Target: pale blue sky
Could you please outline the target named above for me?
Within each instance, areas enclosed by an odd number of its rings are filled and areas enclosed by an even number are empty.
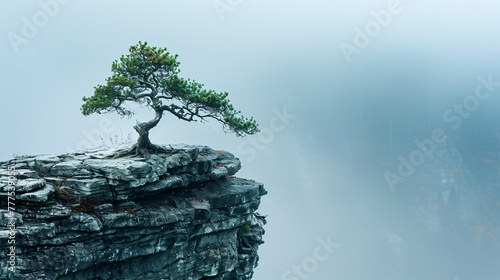
[[[0,33],[1,141],[0,160],[6,160],[14,154],[66,153],[77,148],[101,144],[97,136],[136,135],[131,126],[137,121],[152,118],[151,112],[141,111],[131,119],[121,119],[113,114],[84,117],[79,111],[82,96],[91,95],[94,86],[103,82],[110,73],[111,62],[127,52],[129,46],[141,40],[164,47],[179,55],[183,75],[205,84],[208,88],[229,92],[232,103],[246,115],[253,116],[269,134],[245,139],[223,134],[219,124],[187,124],[167,116],[151,133],[153,142],[202,144],[230,151],[242,159],[243,167],[238,175],[264,182],[270,192],[261,205],[261,212],[270,216],[256,279],[281,279],[294,264],[300,264],[314,251],[317,237],[332,235],[342,246],[338,254],[333,255],[310,274],[310,279],[329,279],[336,275],[345,279],[358,279],[354,271],[366,269],[368,275],[377,275],[378,269],[358,260],[364,256],[363,246],[391,231],[396,233],[405,222],[376,220],[395,209],[384,209],[382,201],[391,194],[387,188],[377,189],[353,202],[332,196],[345,188],[345,174],[361,173],[347,161],[335,160],[336,153],[343,151],[346,143],[357,137],[364,137],[383,151],[388,147],[388,121],[391,115],[414,121],[418,127],[432,117],[432,122],[443,124],[439,116],[455,103],[474,93],[479,77],[491,75],[500,81],[500,35],[499,4],[495,1],[370,1],[244,1],[116,1],[79,1],[59,0],[22,1],[7,0],[1,2]],[[365,31],[388,6],[399,11],[374,30],[369,42],[347,59],[340,46],[343,42],[356,47],[357,28]],[[493,95],[484,104],[486,118],[500,103],[500,97]],[[290,115],[278,132],[273,124],[285,111]],[[355,125],[365,123],[362,136]],[[370,238],[367,234],[365,225],[374,231]],[[345,198],[358,197],[350,193]]]

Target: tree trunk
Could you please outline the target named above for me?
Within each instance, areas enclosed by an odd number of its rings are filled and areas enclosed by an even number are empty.
[[[160,152],[160,153],[171,154],[172,152],[176,152],[176,150],[170,146],[170,149],[159,146],[152,144],[149,138],[149,130],[156,126],[162,118],[163,111],[161,110],[155,109],[155,117],[153,120],[135,125],[134,128],[139,135],[137,142],[131,148],[126,151],[120,152],[114,155],[113,154],[113,158],[118,158],[134,154],[137,156],[141,156],[147,159],[150,158],[149,151]]]
[[[146,156],[148,155],[148,150],[151,149],[156,150],[156,146],[152,144],[149,138],[149,130],[156,126],[162,118],[163,111],[159,110],[155,110],[155,117],[153,120],[135,125],[134,128],[139,135],[136,148],[136,152]]]
[[[149,148],[152,144],[149,138],[149,131],[147,130],[142,129],[139,125],[133,127],[135,128],[135,129],[139,135],[137,142],[138,147],[143,148]]]

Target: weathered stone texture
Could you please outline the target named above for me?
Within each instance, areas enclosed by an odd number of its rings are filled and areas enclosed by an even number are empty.
[[[11,245],[8,244],[9,229],[4,226],[14,221],[16,226],[16,273],[8,272],[6,261],[0,262],[0,279],[247,279],[251,279],[258,260],[257,249],[262,242],[264,218],[256,213],[261,197],[267,193],[262,184],[232,176],[240,169],[240,161],[231,154],[224,151],[215,151],[207,147],[179,145],[171,148],[173,153],[153,155],[148,159],[130,157],[114,159],[112,155],[118,153],[120,149],[97,149],[86,152],[60,155],[26,156],[0,163],[0,221],[3,226],[0,231],[0,254],[5,257]],[[16,179],[15,212],[13,216],[7,211],[8,167],[16,167]]]

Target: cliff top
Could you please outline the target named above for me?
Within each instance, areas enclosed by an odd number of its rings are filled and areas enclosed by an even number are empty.
[[[22,156],[0,163],[0,223],[13,226],[0,230],[0,255],[13,254],[13,263],[0,263],[0,278],[5,279],[203,279],[216,276],[220,279],[250,279],[257,264],[257,248],[262,241],[264,218],[255,213],[260,203],[260,197],[267,193],[262,184],[233,176],[240,168],[240,161],[229,152],[217,151],[205,146],[180,145],[168,146],[170,153],[152,154],[150,158],[132,157],[113,158],[130,147],[125,145],[115,148],[100,148],[88,151],[57,155]],[[15,244],[13,251],[11,242]]]

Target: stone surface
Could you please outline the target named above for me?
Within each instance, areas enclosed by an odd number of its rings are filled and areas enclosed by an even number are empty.
[[[137,157],[111,158],[116,154],[129,147],[104,148],[63,155],[24,156],[0,164],[0,221],[4,226],[0,231],[0,254],[5,257],[10,249],[8,224],[14,223],[16,227],[16,269],[14,273],[8,271],[6,262],[0,262],[0,279],[251,279],[258,260],[257,249],[263,241],[265,219],[256,213],[261,197],[267,193],[262,184],[232,176],[241,168],[240,161],[227,151],[216,151],[204,146],[173,145],[171,154],[153,154],[148,160]],[[15,212],[8,212],[9,170],[12,166],[16,168],[15,185]]]

